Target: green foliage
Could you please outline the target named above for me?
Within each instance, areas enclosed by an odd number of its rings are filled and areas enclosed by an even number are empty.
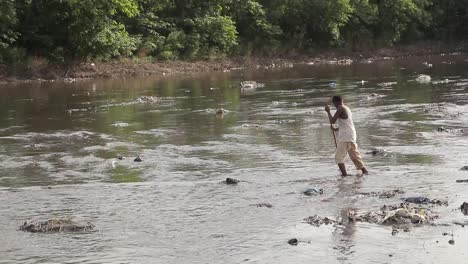
[[[468,21],[468,0],[274,0],[110,0],[106,1],[86,0],[0,0],[0,62],[14,62],[27,56],[43,56],[54,62],[95,58],[107,59],[136,56],[143,57],[148,56],[163,60],[190,59],[237,54],[274,54],[279,51],[294,51],[303,52],[316,47],[350,47],[354,49],[414,42],[420,40],[464,40],[468,35],[468,29],[464,26]]]
[[[2,0],[0,3],[0,63],[5,60],[6,57],[10,57],[11,53],[17,53],[15,52],[9,52],[8,49],[13,42],[15,41],[19,34],[15,31],[15,27],[17,22],[16,11],[14,7],[14,0]]]

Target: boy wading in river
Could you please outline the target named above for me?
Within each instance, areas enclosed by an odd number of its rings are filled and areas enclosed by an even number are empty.
[[[362,171],[363,174],[368,174],[368,172],[364,165],[356,143],[356,132],[352,117],[352,114],[349,108],[343,104],[343,99],[339,96],[333,96],[332,101],[337,110],[333,116],[331,115],[329,105],[324,106],[330,121],[332,131],[338,131],[337,143],[337,147],[335,155],[335,160],[343,176],[348,176],[344,162],[346,155],[349,154],[350,158],[357,169]],[[332,125],[338,122],[338,128],[336,128]]]

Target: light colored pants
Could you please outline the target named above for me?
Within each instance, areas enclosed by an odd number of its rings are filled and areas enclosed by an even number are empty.
[[[337,149],[335,155],[335,160],[337,164],[344,164],[345,159],[347,154],[349,154],[350,158],[354,164],[356,168],[356,169],[360,170],[365,167],[364,166],[361,156],[358,149],[358,145],[356,143],[350,142],[338,142],[337,147]]]

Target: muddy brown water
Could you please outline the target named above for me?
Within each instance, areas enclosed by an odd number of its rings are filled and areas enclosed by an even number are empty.
[[[354,263],[465,263],[468,240],[466,229],[454,223],[468,223],[468,219],[457,208],[468,199],[468,184],[454,183],[458,179],[468,179],[468,172],[459,169],[468,164],[468,132],[437,132],[438,127],[465,128],[468,115],[468,62],[463,54],[380,61],[368,64],[310,66],[300,65],[287,69],[264,69],[160,78],[134,78],[66,83],[65,82],[0,86],[0,263]],[[401,197],[417,195],[449,200],[449,205],[431,209],[440,216],[435,226],[421,226],[391,236],[392,227],[358,223],[344,227],[323,226],[318,228],[304,223],[303,219],[312,215],[338,217],[345,208],[354,208],[362,212],[379,209],[382,205],[399,203]],[[334,145],[322,104],[336,93],[343,95],[353,111],[361,151],[366,152],[375,147],[389,150],[389,156],[362,155],[371,173],[367,176],[341,179],[333,160]],[[24,220],[43,220],[62,217],[94,224],[99,231],[82,234],[33,234],[17,231]],[[402,187],[406,194],[387,199],[357,195],[362,192],[383,191]],[[239,84],[247,79],[266,84],[258,89],[241,91]],[[160,102],[149,104],[132,104],[140,96],[155,96],[163,98]],[[303,196],[300,191],[315,186],[325,189],[322,196]],[[414,81],[420,72],[432,76],[432,83],[421,84]],[[443,103],[442,110],[425,112],[424,107],[432,103]],[[219,183],[229,176],[241,181],[236,187]],[[286,242],[292,238],[307,242],[294,247]],[[222,117],[214,115],[219,107],[228,110]],[[442,236],[443,232],[453,234],[454,246],[447,243],[453,236]],[[260,203],[270,203],[272,208],[256,207]],[[138,154],[144,162],[132,162]],[[348,169],[356,174],[348,159]],[[372,98],[373,92],[383,97]],[[434,64],[430,69],[423,62]]]

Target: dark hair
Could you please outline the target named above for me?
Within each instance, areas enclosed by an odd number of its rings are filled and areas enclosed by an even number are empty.
[[[341,103],[342,101],[342,97],[337,95],[336,95],[332,97],[332,102],[336,102]]]

